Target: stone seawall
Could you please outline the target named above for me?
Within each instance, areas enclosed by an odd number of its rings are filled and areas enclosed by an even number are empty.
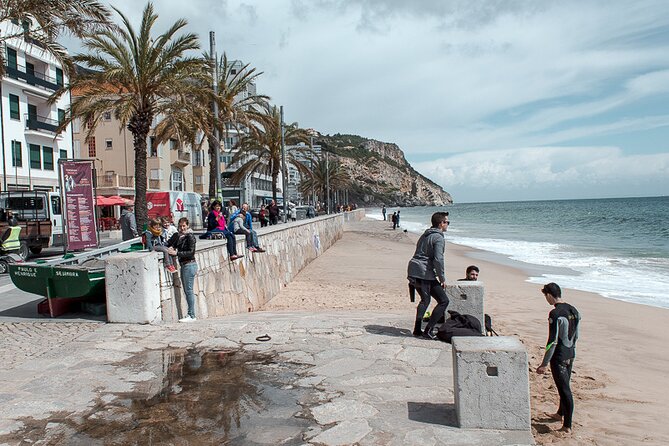
[[[199,267],[194,286],[196,297],[196,314],[198,318],[214,317],[257,310],[275,296],[303,268],[326,250],[342,236],[345,222],[361,220],[365,214],[364,208],[347,213],[325,216],[257,229],[259,244],[267,251],[263,253],[251,253],[245,247],[245,238],[237,235],[237,251],[245,257],[233,262],[229,261],[224,239],[212,241],[198,240],[196,259]],[[159,268],[161,317],[163,321],[175,321],[186,314],[186,302],[177,275],[172,276],[163,269]]]

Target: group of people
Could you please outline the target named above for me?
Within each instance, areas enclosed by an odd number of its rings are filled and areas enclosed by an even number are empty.
[[[390,216],[390,220],[392,224],[392,229],[394,230],[399,227],[400,227],[400,211],[399,209]],[[386,221],[387,219],[387,210],[385,205],[384,204],[382,208],[382,212],[383,220]]]
[[[243,234],[246,239],[246,244],[249,251],[263,253],[265,250],[259,246],[257,234],[253,227],[253,220],[248,203],[243,203],[240,209],[236,205],[232,200],[227,210],[227,216],[220,201],[216,200],[211,203],[206,222],[206,232],[199,238],[206,239],[215,238],[219,234],[227,239],[227,248],[230,260],[235,260],[244,256],[237,253],[235,234]]]
[[[420,301],[417,306],[413,335],[420,338],[436,339],[434,330],[438,322],[443,319],[450,300],[445,291],[446,282],[444,256],[445,246],[444,233],[450,225],[449,212],[435,212],[431,218],[431,226],[422,234],[417,242],[415,252],[408,264],[407,273],[410,291],[419,293]],[[541,292],[549,305],[553,307],[549,314],[549,333],[543,360],[536,370],[537,374],[544,374],[549,365],[559,396],[560,403],[557,412],[548,416],[553,420],[562,422],[561,432],[571,432],[574,405],[570,382],[575,355],[575,346],[578,339],[580,316],[577,309],[563,300],[561,289],[556,283],[551,282],[543,286]],[[470,265],[466,271],[466,277],[460,280],[477,281],[480,269],[475,265]],[[425,329],[422,329],[422,321],[431,302],[432,297],[437,303],[430,316]],[[382,210],[385,219],[385,206]]]

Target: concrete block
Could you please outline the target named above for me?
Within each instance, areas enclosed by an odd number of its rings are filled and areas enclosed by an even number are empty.
[[[461,282],[446,283],[445,290],[449,298],[449,305],[447,310],[451,310],[456,311],[461,314],[468,314],[477,318],[481,324],[482,333],[485,334],[484,317],[484,286],[482,282],[474,281],[459,281]]]
[[[516,337],[454,337],[452,344],[454,387],[456,413],[460,428],[530,430],[530,403],[527,353],[522,343]]]
[[[160,269],[162,265],[159,261],[161,254],[154,252],[132,252],[117,254],[106,259],[105,278],[107,313],[109,322],[130,323],[146,323],[159,322],[161,318]]]

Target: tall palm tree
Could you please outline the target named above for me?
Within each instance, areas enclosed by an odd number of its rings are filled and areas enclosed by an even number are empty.
[[[196,98],[186,97],[183,103],[175,104],[173,112],[156,126],[156,142],[162,142],[172,137],[193,146],[200,146],[206,138],[210,163],[209,176],[209,198],[217,197],[216,184],[216,152],[220,144],[220,134],[226,139],[233,129],[240,133],[262,117],[260,112],[266,105],[270,97],[256,94],[252,86],[261,74],[247,64],[242,64],[229,61],[225,53],[217,62],[218,83],[218,92],[215,96],[211,87],[211,79],[198,79],[201,85],[197,92],[201,96]],[[218,114],[214,117],[212,101],[216,101]],[[209,56],[205,54],[205,59],[209,61]],[[207,92],[206,96],[201,94]]]
[[[175,110],[175,105],[202,94],[198,91],[201,79],[208,77],[209,66],[204,58],[186,56],[187,52],[199,49],[198,37],[191,33],[177,35],[188,23],[182,19],[178,20],[164,33],[156,37],[152,36],[152,29],[158,17],[154,12],[153,6],[149,1],[144,10],[140,27],[137,32],[126,17],[118,9],[114,8],[121,18],[122,26],[114,32],[105,31],[87,38],[84,43],[87,54],[77,54],[73,60],[83,64],[92,70],[73,78],[70,84],[57,94],[69,89],[78,92],[69,111],[68,120],[80,118],[89,125],[89,136],[106,111],[112,111],[116,118],[132,133],[135,155],[135,201],[137,220],[140,225],[148,220],[146,201],[147,179],[147,139],[154,117],[168,115]]]
[[[279,107],[267,105],[264,110],[264,114],[249,129],[248,134],[242,137],[237,145],[238,152],[233,156],[232,163],[242,163],[231,177],[231,182],[241,182],[248,174],[259,173],[271,176],[272,180],[272,196],[276,202],[278,176],[281,170],[282,161],[281,142],[281,120]],[[284,140],[286,145],[296,144],[300,142],[309,143],[310,139],[309,133],[304,129],[299,128],[297,122],[284,126],[285,132]],[[308,172],[308,167],[304,161],[312,150],[308,147],[298,149],[286,150],[286,160],[301,172]]]
[[[322,154],[318,157],[312,158],[310,169],[300,183],[300,191],[303,196],[311,196],[312,193],[317,193],[321,201],[325,201],[327,193],[327,186],[329,185],[331,190],[344,190],[350,183],[350,175],[344,167],[335,156],[327,156]]]
[[[0,36],[0,44],[12,38],[24,38],[29,37],[32,42],[44,48],[56,57],[67,68],[71,67],[66,50],[57,41],[58,37],[64,33],[68,33],[80,38],[102,29],[112,27],[109,10],[100,2],[92,0],[0,0],[0,22],[10,21],[22,25],[17,28],[6,28],[4,33]],[[0,76],[4,75],[5,65],[4,52],[0,52]]]

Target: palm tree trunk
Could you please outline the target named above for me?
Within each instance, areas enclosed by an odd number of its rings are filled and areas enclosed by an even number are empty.
[[[141,229],[148,221],[148,213],[146,197],[147,187],[147,139],[153,117],[151,111],[145,110],[136,112],[131,118],[128,124],[128,128],[133,136],[133,142],[135,154],[135,212],[138,229]]]
[[[276,184],[278,180],[279,176],[279,172],[272,172],[272,198],[276,204],[276,198],[277,190]]]
[[[216,159],[217,147],[221,143],[211,134],[208,138],[209,168],[209,200],[211,201],[218,198],[218,191],[216,190],[217,182],[216,173],[217,169],[216,168],[218,160]]]

